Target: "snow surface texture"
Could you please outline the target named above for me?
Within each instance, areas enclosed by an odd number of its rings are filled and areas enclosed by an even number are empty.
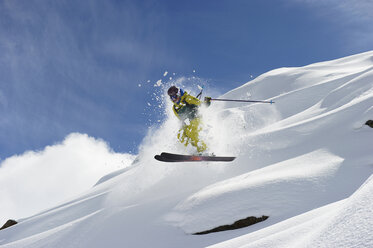
[[[66,203],[28,218],[16,220],[20,223],[0,232],[0,247],[163,247],[301,247],[372,247],[373,199],[373,155],[372,151],[373,129],[363,125],[369,119],[373,119],[373,51],[344,58],[297,68],[283,68],[271,71],[226,94],[221,98],[247,99],[249,95],[262,100],[275,100],[275,104],[253,104],[213,102],[211,107],[201,110],[204,117],[204,131],[202,135],[211,150],[219,155],[236,155],[237,159],[230,163],[164,163],[154,160],[153,156],[161,151],[186,152],[185,148],[176,142],[175,138],[179,125],[170,109],[171,103],[165,103],[168,117],[161,127],[150,131],[140,148],[140,153],[131,166],[105,176],[89,191]],[[244,217],[268,215],[265,221],[246,228],[204,235],[191,235],[193,233],[232,223]],[[194,148],[187,148],[190,153]]]
[[[361,187],[361,188],[351,196],[345,200],[325,206],[287,220],[275,225],[253,233],[209,247],[210,248],[223,248],[232,247],[249,248],[258,247],[262,248],[269,247],[373,247],[372,229],[373,217],[373,206],[372,202],[373,186],[373,175]]]

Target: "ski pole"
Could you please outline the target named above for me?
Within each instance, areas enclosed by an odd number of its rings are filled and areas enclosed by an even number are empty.
[[[200,99],[204,88],[203,85],[201,88],[198,84],[198,88],[201,90],[200,93],[195,97],[199,99]]]
[[[270,100],[271,101],[255,100],[243,100],[227,99],[209,99],[212,101],[224,101],[239,102],[246,102],[261,103],[271,103],[269,104],[275,103],[274,101]]]

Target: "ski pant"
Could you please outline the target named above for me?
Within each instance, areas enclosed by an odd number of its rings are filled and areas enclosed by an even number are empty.
[[[200,118],[195,118],[191,120],[190,121],[189,125],[185,125],[178,131],[178,135],[177,136],[181,143],[183,143],[187,147],[189,143],[190,144],[198,149],[196,150],[200,153],[206,150],[207,146],[203,141],[199,139],[199,133],[202,129],[200,126],[200,122],[201,122]]]

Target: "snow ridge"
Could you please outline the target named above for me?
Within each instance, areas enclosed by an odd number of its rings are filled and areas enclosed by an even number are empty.
[[[188,152],[174,139],[179,126],[171,111],[170,102],[165,102],[167,119],[160,127],[150,131],[140,148],[139,155],[131,166],[110,174],[103,178],[89,191],[64,204],[22,220],[18,224],[0,232],[0,247],[163,247],[232,247],[356,247],[373,246],[372,234],[373,218],[372,196],[373,184],[373,156],[371,150],[373,129],[363,124],[373,117],[373,51],[298,68],[282,68],[271,71],[223,95],[222,98],[246,99],[251,96],[264,100],[275,100],[275,104],[251,104],[214,102],[211,107],[201,110],[204,117],[204,131],[201,135],[212,151],[220,155],[237,155],[237,159],[231,163],[189,163],[169,164],[155,161],[153,156],[163,151]],[[247,216],[270,216],[266,221],[241,229],[196,236],[190,234],[234,222]]]

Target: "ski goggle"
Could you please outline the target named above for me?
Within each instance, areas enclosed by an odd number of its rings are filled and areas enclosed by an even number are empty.
[[[175,95],[170,95],[171,100],[176,100],[178,96],[176,95],[178,94],[173,94]]]

